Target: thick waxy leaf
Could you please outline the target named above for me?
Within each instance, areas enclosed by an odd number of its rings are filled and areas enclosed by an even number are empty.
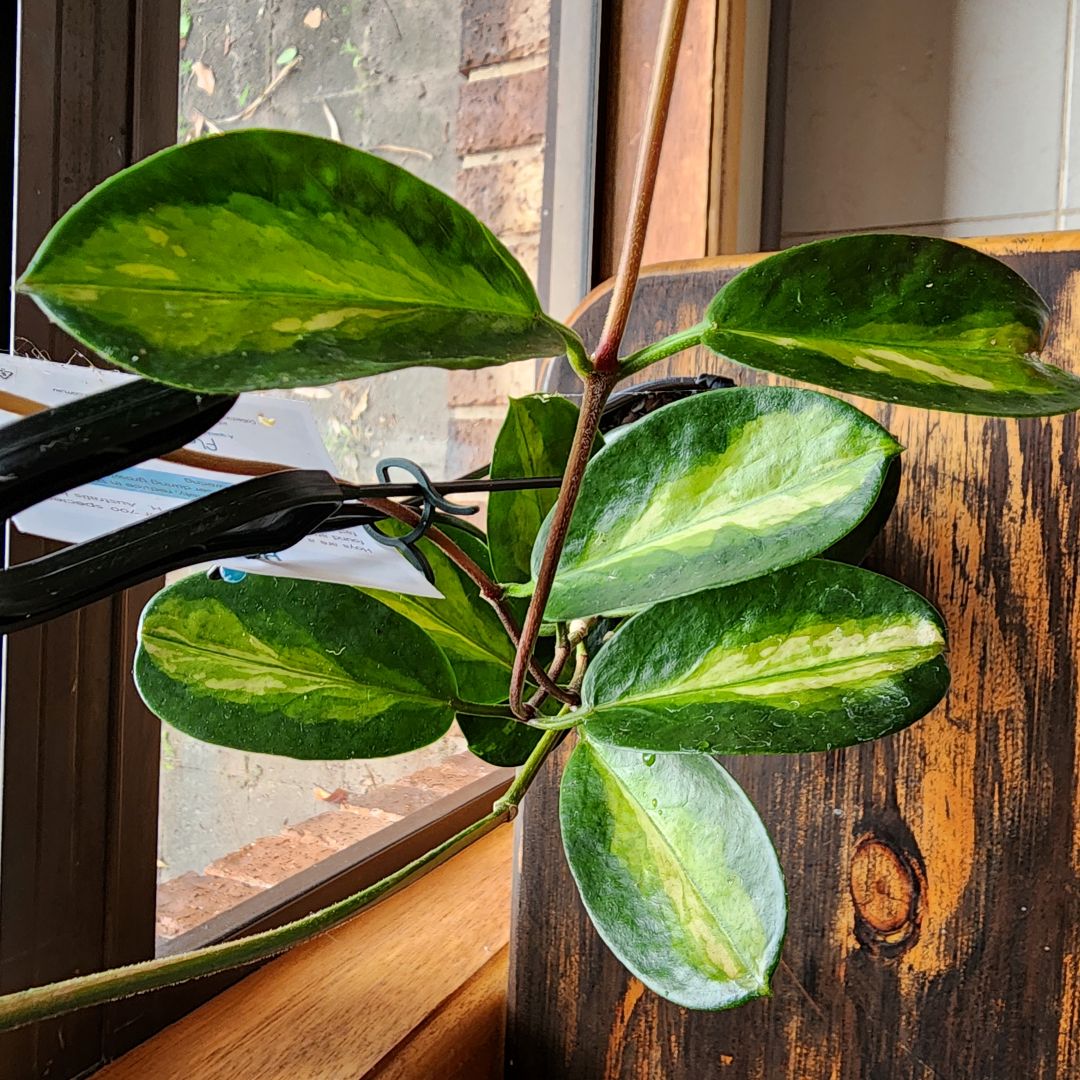
[[[507,414],[494,446],[490,472],[492,478],[562,475],[569,455],[579,411],[573,403],[559,396],[537,394],[510,400]],[[529,579],[533,544],[545,517],[554,505],[558,492],[554,489],[491,493],[489,498],[488,529],[493,571],[500,582],[523,582]]]
[[[877,499],[865,518],[849,533],[822,553],[821,557],[858,566],[864,559],[874,541],[882,531],[894,509],[900,486],[902,469],[902,458],[894,457],[889,466]]]
[[[621,626],[588,670],[582,691],[585,728],[594,739],[643,750],[724,753],[790,753],[826,750],[873,739],[903,728],[931,710],[947,691],[949,676],[944,658],[945,630],[939,615],[927,601],[897,582],[855,567],[822,560],[813,560],[757,580],[656,605]]]
[[[228,391],[321,384],[419,364],[476,367],[561,352],[568,331],[544,316],[526,274],[502,244],[462,206],[397,166],[331,140],[283,131],[243,130],[172,147],[112,177],[79,202],[51,231],[20,282],[50,316],[88,347],[122,366],[164,382],[201,390]]]
[[[702,341],[713,351],[746,365],[846,392],[914,406],[993,415],[1047,415],[1080,409],[1080,379],[1039,360],[1049,312],[1041,298],[1022,278],[996,259],[961,245],[936,238],[889,235],[862,235],[817,241],[771,256],[741,273],[720,291],[708,309]]]
[[[749,799],[721,766],[705,755],[646,755],[583,739],[570,756],[562,781],[560,804],[561,829],[568,862],[591,920],[619,960],[648,987],[677,1004],[696,1009],[724,1009],[769,992],[769,978],[778,960],[786,923],[784,879],[768,834]]]
[[[549,621],[636,610],[661,600],[759,576],[816,555],[847,534],[873,507],[889,463],[900,447],[879,424],[840,400],[813,392],[774,387],[752,387],[699,395],[663,408],[643,420],[590,461],[545,616]],[[533,550],[534,575],[547,530],[543,530]]]
[[[478,703],[491,704],[506,700],[515,650],[493,608],[480,597],[477,586],[439,549],[426,538],[418,545],[432,567],[436,586],[443,595],[442,599],[369,590],[369,596],[405,617],[428,634],[444,652],[455,674],[459,698]],[[439,522],[437,527],[443,531],[486,571],[491,569],[486,545],[467,531]],[[384,522],[378,527],[389,534],[401,534],[409,530],[398,522]]]
[[[457,721],[472,753],[492,765],[503,767],[515,767],[523,764],[542,736],[543,731],[528,726],[515,720],[463,714],[458,713]]]
[[[308,759],[368,758],[397,754],[423,746],[442,736],[452,723],[455,686],[452,672],[440,649],[409,621],[351,587],[252,575],[235,585],[213,580],[197,573],[158,593],[143,614],[135,663],[136,682],[145,702],[162,720],[199,739],[240,749]]]

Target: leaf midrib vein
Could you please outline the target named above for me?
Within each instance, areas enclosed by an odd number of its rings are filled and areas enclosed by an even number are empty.
[[[415,610],[422,613],[441,628],[443,633],[457,641],[461,642],[468,648],[480,653],[484,657],[489,657],[491,662],[496,663],[509,670],[512,666],[512,661],[500,656],[492,651],[480,642],[468,637],[455,626],[429,609],[416,605]],[[410,607],[406,603],[401,607]]]
[[[621,696],[618,700],[599,703],[590,707],[590,711],[595,712],[628,704],[663,699],[671,701],[695,697],[712,690],[722,691],[762,684],[783,679],[797,678],[802,675],[814,672],[827,672],[855,662],[863,662],[915,650],[933,650],[914,668],[943,654],[944,643],[939,641],[929,645],[912,645],[905,648],[894,648],[801,667],[786,669],[782,676],[775,674],[762,675],[733,682],[712,684],[699,689],[677,693],[667,692],[663,689],[631,696]]]
[[[314,678],[325,683],[352,689],[365,687],[379,692],[390,693],[397,697],[438,704],[442,703],[442,699],[401,690],[395,687],[363,682],[346,676],[326,675],[283,664],[262,663],[193,643],[186,639],[182,640],[144,631],[143,638],[155,641],[165,646],[179,647],[195,654],[216,657],[229,657],[239,665],[257,669],[260,667],[310,679]]]
[[[727,942],[732,952],[742,965],[746,973],[752,975],[760,985],[764,985],[765,981],[758,969],[747,957],[732,937],[729,931],[722,925],[720,916],[705,898],[695,880],[685,868],[675,848],[666,835],[653,820],[642,803],[603,758],[594,745],[590,745],[590,749],[595,760],[599,762],[628,800],[639,809],[640,815],[649,825],[653,832],[670,853],[676,865],[684,868],[686,880],[703,907],[712,915],[717,929]],[[735,977],[727,976],[730,981],[737,981]]]
[[[782,348],[791,347],[776,340],[785,337],[810,345],[826,344],[832,342],[871,348],[890,348],[901,353],[906,348],[946,353],[963,354],[976,347],[981,351],[1005,354],[1014,358],[1027,354],[1018,354],[1015,350],[1003,345],[986,346],[974,344],[966,345],[932,338],[924,343],[898,343],[885,339],[875,339],[838,335],[834,337],[812,336],[797,330],[787,330],[779,329],[773,332],[757,331],[736,328],[718,323],[711,328],[715,333],[728,333],[739,336],[765,340]]]
[[[705,531],[716,531],[722,526],[710,524],[730,514],[730,505],[726,512],[713,514],[708,518],[698,519],[695,525],[657,533],[647,544],[640,544],[627,548],[616,548],[610,554],[597,558],[590,558],[587,552],[583,557],[581,565],[570,568],[560,574],[564,581],[571,576],[595,573],[599,569],[633,558],[643,548],[669,544]],[[814,485],[805,483],[801,478],[795,482],[771,489],[766,493],[750,500],[739,503],[737,508],[741,512],[781,495]],[[886,461],[894,455],[881,451],[862,454],[847,461],[844,468],[855,465],[867,458],[879,455]],[[820,483],[840,473],[842,469],[834,469],[830,471],[822,470],[812,475],[817,477],[814,483]],[[857,487],[845,493],[846,499]]]
[[[253,300],[258,299],[303,300],[389,310],[400,308],[423,310],[444,310],[449,312],[527,318],[538,323],[551,323],[542,311],[530,308],[512,310],[438,303],[430,300],[367,296],[361,297],[347,293],[335,293],[300,290],[254,289],[246,290],[213,290],[163,285],[159,287],[118,284],[106,284],[91,282],[62,282],[46,280],[37,283],[28,279],[25,283],[27,292],[35,293],[58,289],[96,289],[103,292],[107,291],[154,295],[168,294],[202,299]]]

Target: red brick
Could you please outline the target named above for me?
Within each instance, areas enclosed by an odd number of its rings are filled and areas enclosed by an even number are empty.
[[[543,192],[543,156],[541,148],[527,151],[511,160],[464,169],[458,174],[457,189],[458,199],[498,235],[535,233],[540,230]]]
[[[530,388],[523,388],[526,381],[518,373],[514,365],[481,369],[449,371],[448,378],[447,405],[451,408],[466,406],[505,406],[509,396],[517,396],[530,392]]]
[[[468,71],[473,68],[503,61],[533,55],[547,48],[549,33],[549,4],[543,0],[464,0],[462,19],[462,71]]]
[[[260,893],[262,889],[236,880],[200,875],[189,872],[157,885],[156,933],[159,938],[170,939],[188,931],[210,919],[227,911],[243,901]]]
[[[206,868],[206,875],[227,878],[260,888],[266,888],[279,883],[321,861],[335,850],[327,843],[315,838],[291,834],[283,834],[261,838],[215,861]]]
[[[538,278],[540,235],[539,231],[523,235],[501,237],[502,241],[519,262],[535,285]]]
[[[494,768],[467,751],[453,756],[438,764],[419,770],[399,779],[398,784],[419,788],[436,793],[437,797],[443,797],[454,793],[476,780],[491,773]]]
[[[478,80],[466,83],[461,87],[457,126],[459,154],[465,154],[517,147],[542,141],[544,137],[547,111],[547,65],[533,70],[511,75]]]
[[[339,804],[343,811],[364,813],[371,809],[379,809],[400,817],[404,817],[431,804],[439,797],[434,793],[399,784],[386,784],[377,786],[364,794],[353,794],[340,789],[332,794],[329,801],[333,801]]]
[[[457,419],[451,414],[447,435],[446,468],[447,474],[453,476],[463,475],[491,461],[492,449],[502,423],[502,418],[481,418]]]
[[[292,834],[320,841],[336,851],[342,850],[377,833],[389,825],[401,819],[401,815],[390,813],[384,810],[354,807],[352,812],[348,813],[338,810],[327,812],[298,823],[285,831],[286,835]]]

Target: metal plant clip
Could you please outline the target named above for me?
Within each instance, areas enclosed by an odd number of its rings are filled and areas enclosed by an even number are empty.
[[[434,584],[434,573],[425,555],[416,545],[429,529],[437,511],[454,516],[470,516],[479,512],[480,506],[462,506],[452,503],[436,490],[424,469],[411,460],[399,457],[383,459],[376,465],[376,473],[382,484],[390,484],[389,470],[396,468],[405,471],[415,479],[422,492],[422,508],[420,512],[420,521],[404,536],[394,536],[382,532],[374,522],[363,525],[365,532],[382,545],[396,549],[415,569],[419,570],[430,584]]]
[[[446,501],[446,493],[559,485],[560,477],[499,481],[467,479],[437,486],[413,463],[389,460],[380,474],[384,482],[359,486],[342,483],[325,471],[284,469],[241,482],[107,534],[0,571],[0,634],[29,628],[137,584],[193,564],[283,551],[312,534],[372,524],[387,516],[381,510],[349,501],[376,498],[422,500],[426,532],[436,511],[454,514],[474,511]],[[235,403],[235,396],[200,394],[139,380],[40,412],[0,428],[0,521],[41,502],[184,446],[218,423]],[[404,467],[417,481],[404,484],[386,482],[388,468]],[[414,541],[385,537],[412,562],[419,554]]]
[[[284,469],[246,480],[92,540],[0,571],[0,634],[30,628],[123,589],[197,563],[283,551],[311,534],[363,526],[376,541],[395,548],[431,582],[432,569],[417,545],[440,513],[459,517],[477,513],[478,507],[453,504],[446,495],[560,487],[561,476],[487,479],[487,468],[457,480],[434,482],[415,462],[397,457],[379,462],[377,484],[347,484],[320,470]],[[0,428],[0,521],[47,499],[185,446],[218,423],[235,403],[235,396],[201,394],[140,380],[34,414]],[[727,381],[712,377],[635,386],[613,397],[606,426],[630,422],[640,413]],[[389,515],[363,500],[400,498],[420,512],[420,522],[402,537],[389,536],[374,526]],[[388,473],[395,468],[408,472],[413,482],[392,483]]]

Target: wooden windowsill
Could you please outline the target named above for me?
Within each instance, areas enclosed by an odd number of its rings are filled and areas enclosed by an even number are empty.
[[[446,1080],[484,1080],[501,1076],[510,909],[512,829],[506,825],[475,843],[415,883],[338,928],[273,961],[95,1075],[103,1080],[126,1080],[154,1076],[156,1080],[213,1080],[317,1077],[321,1080],[382,1080],[429,1075],[437,1060],[437,1074]]]

